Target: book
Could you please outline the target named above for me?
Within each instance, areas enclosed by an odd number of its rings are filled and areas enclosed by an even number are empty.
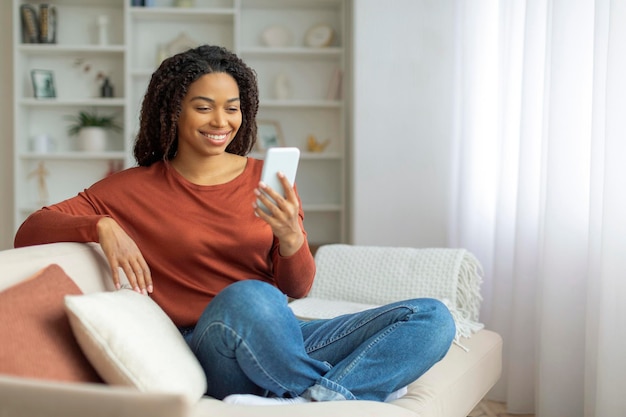
[[[23,42],[26,43],[38,43],[39,39],[39,31],[38,29],[39,25],[38,20],[37,13],[35,9],[32,5],[26,4],[22,4],[20,7],[20,11],[22,24]]]
[[[47,4],[40,4],[39,23],[39,43],[56,43],[56,8]]]
[[[331,100],[341,100],[342,80],[342,72],[340,68],[337,68],[333,74],[329,86],[326,99]]]

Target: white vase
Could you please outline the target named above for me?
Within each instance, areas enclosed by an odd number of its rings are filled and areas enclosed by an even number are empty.
[[[97,17],[98,35],[98,45],[109,45],[109,17],[106,15],[101,15]]]
[[[100,127],[84,127],[79,130],[78,137],[78,146],[81,151],[92,152],[100,152],[106,150],[106,130]]]

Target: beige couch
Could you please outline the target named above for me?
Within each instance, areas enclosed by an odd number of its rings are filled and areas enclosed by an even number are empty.
[[[496,382],[501,374],[502,341],[499,335],[487,330],[480,330],[470,338],[461,340],[467,352],[456,345],[452,346],[447,356],[424,375],[409,386],[407,395],[391,403],[380,403],[365,401],[330,402],[273,406],[239,406],[226,404],[213,398],[205,397],[195,404],[189,404],[182,395],[162,393],[146,393],[125,387],[117,387],[98,384],[79,384],[27,379],[0,374],[0,416],[64,416],[168,417],[187,416],[257,417],[266,416],[331,417],[335,416],[434,417],[465,417]],[[110,275],[107,264],[97,244],[57,243],[0,252],[0,291],[20,282],[50,264],[59,264],[85,293],[112,290]]]

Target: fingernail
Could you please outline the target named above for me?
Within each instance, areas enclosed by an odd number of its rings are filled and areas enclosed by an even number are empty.
[[[120,283],[115,283],[115,286],[116,290],[120,290],[121,288],[121,287]]]
[[[284,178],[284,173],[282,171],[278,171],[277,175],[282,178],[283,176]]]
[[[135,291],[139,293],[141,293],[141,291],[139,287],[138,286],[134,288]]]
[[[262,195],[261,194],[261,193],[258,189],[254,189],[254,194],[258,196]]]
[[[147,288],[148,293],[152,293],[153,291],[153,286],[151,285],[150,284]]]
[[[267,186],[267,184],[262,181],[260,182],[259,183],[259,187],[262,188],[266,188]]]

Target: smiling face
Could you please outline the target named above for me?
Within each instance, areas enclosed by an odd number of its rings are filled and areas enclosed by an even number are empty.
[[[223,154],[226,148],[235,137],[242,123],[242,115],[240,106],[239,89],[237,83],[233,77],[226,73],[211,73],[202,76],[190,85],[187,93],[182,102],[182,108],[178,123],[178,148],[176,158],[183,159]]]

